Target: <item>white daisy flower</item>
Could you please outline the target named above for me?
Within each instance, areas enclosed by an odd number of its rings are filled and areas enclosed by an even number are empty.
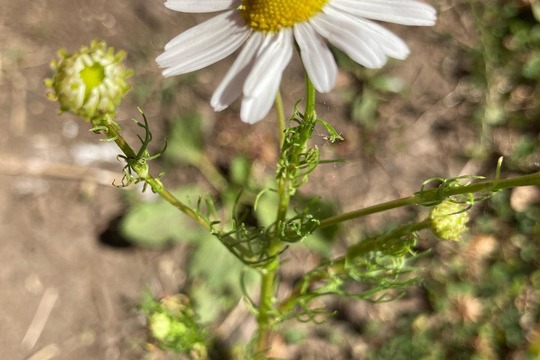
[[[430,5],[414,0],[168,0],[164,6],[179,12],[198,13],[223,11],[222,13],[182,33],[167,44],[164,52],[156,60],[160,67],[164,68],[163,76],[179,75],[204,68],[228,56],[244,45],[233,64],[211,99],[211,104],[215,111],[222,111],[242,94],[241,115],[242,121],[253,124],[265,117],[271,108],[285,68],[291,59],[296,41],[304,67],[315,88],[320,92],[328,92],[333,88],[337,75],[337,65],[325,39],[345,53],[356,62],[368,68],[381,68],[389,57],[405,60],[410,50],[399,37],[371,20],[375,20],[413,26],[429,26],[435,24],[436,12]]]

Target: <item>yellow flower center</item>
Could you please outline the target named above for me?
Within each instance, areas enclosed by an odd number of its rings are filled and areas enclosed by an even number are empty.
[[[85,92],[85,98],[88,98],[93,88],[99,86],[103,81],[105,77],[105,70],[103,66],[98,63],[95,63],[91,66],[87,66],[82,70],[80,72],[80,76],[86,87]]]
[[[321,11],[323,7],[329,0],[242,0],[242,4],[240,10],[247,24],[255,30],[267,32],[276,32],[283,28],[291,27],[298,23],[306,21]]]

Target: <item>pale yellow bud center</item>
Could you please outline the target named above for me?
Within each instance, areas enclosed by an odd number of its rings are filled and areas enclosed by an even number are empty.
[[[321,11],[328,0],[243,0],[240,9],[247,24],[255,30],[267,32],[277,32],[283,28],[291,27],[297,24],[308,20]]]
[[[80,75],[82,80],[86,87],[85,98],[88,98],[93,88],[97,87],[97,86],[101,85],[105,77],[105,68],[98,63],[94,63],[92,66],[88,66],[84,67],[84,69],[80,71]]]

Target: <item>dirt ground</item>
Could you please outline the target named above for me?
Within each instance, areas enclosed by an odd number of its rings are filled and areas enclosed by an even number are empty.
[[[194,105],[207,118],[209,153],[213,160],[224,163],[236,152],[246,153],[270,173],[275,154],[275,128],[273,116],[254,126],[242,124],[237,118],[237,107],[215,115],[207,105],[212,91],[230,62],[230,58],[200,72],[193,89],[177,95],[174,106],[163,107],[158,99],[164,83],[153,60],[161,51],[167,40],[206,17],[183,15],[167,10],[160,0],[140,0],[120,1],[0,0],[0,108],[2,116],[0,146],[0,359],[52,359],[139,359],[144,343],[143,319],[134,311],[144,290],[149,288],[156,294],[174,293],[180,289],[185,277],[182,261],[182,246],[163,251],[108,246],[100,241],[100,236],[123,211],[122,191],[110,185],[113,179],[121,179],[121,164],[115,160],[116,150],[87,132],[87,126],[68,114],[57,117],[57,106],[47,100],[43,79],[50,75],[49,63],[62,46],[71,52],[97,38],[128,52],[128,64],[136,70],[132,82],[137,87],[123,104],[120,116],[130,130],[129,119],[136,115],[136,106],[141,106],[152,121],[151,126],[158,134],[165,130],[160,125],[175,113],[187,112]],[[383,104],[380,113],[383,120],[370,135],[371,152],[363,145],[367,137],[347,118],[347,110],[343,105],[342,94],[351,84],[352,78],[343,72],[338,89],[319,98],[319,114],[345,135],[346,141],[336,146],[323,145],[323,153],[348,159],[348,163],[318,170],[304,191],[322,194],[345,211],[412,193],[426,178],[482,172],[482,166],[463,156],[477,137],[465,120],[470,109],[462,100],[468,95],[459,83],[457,49],[473,42],[475,35],[470,22],[451,0],[438,1],[440,22],[433,28],[390,27],[409,43],[412,53],[408,60],[393,63],[393,73],[402,79],[408,89],[405,96]],[[302,98],[301,76],[297,59],[286,75],[285,99]],[[197,170],[187,168],[179,181],[198,180]]]

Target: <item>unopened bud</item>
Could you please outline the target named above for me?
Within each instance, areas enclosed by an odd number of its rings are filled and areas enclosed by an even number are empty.
[[[445,240],[460,240],[460,236],[467,231],[467,222],[470,220],[467,212],[467,204],[457,203],[450,200],[445,200],[433,208],[430,215],[431,228],[433,233],[437,236]]]
[[[125,52],[120,51],[115,54],[114,49],[99,41],[93,41],[89,47],[83,47],[77,52],[70,54],[63,50],[58,51],[59,59],[51,63],[51,67],[55,72],[52,78],[45,80],[45,84],[50,90],[48,97],[52,100],[60,102],[60,111],[69,111],[89,121],[107,115],[113,115],[125,95],[131,89],[126,81],[132,74],[132,70],[125,67],[123,63]]]

